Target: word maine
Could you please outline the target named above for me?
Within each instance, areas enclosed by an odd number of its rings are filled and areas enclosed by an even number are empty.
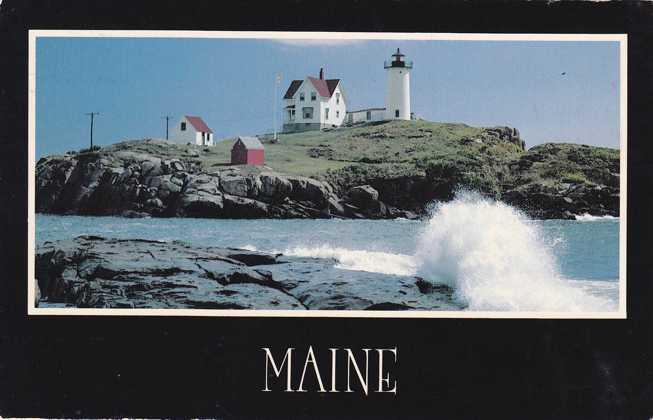
[[[307,392],[311,391],[324,392],[362,392],[367,396],[372,385],[372,392],[397,394],[397,381],[392,379],[387,365],[396,366],[397,358],[397,348],[362,349],[358,359],[351,349],[328,348],[329,352],[322,352],[318,358],[311,345],[305,354],[297,352],[295,348],[287,348],[280,363],[274,357],[270,348],[261,348],[264,354],[265,366],[265,385],[262,391],[271,393],[276,382],[278,388],[282,388],[285,382],[285,388],[282,392]],[[304,363],[300,373],[298,365],[293,362],[298,359]],[[339,368],[343,368],[346,364],[346,369],[338,376]],[[369,377],[372,369],[372,378]]]

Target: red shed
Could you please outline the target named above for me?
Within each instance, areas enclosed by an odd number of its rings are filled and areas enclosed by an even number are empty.
[[[264,147],[257,137],[251,137],[239,136],[232,148],[231,153],[231,165],[264,165]]]

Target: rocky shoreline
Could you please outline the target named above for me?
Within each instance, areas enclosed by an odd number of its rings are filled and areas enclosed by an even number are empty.
[[[43,243],[36,251],[36,307],[50,307],[57,305],[84,308],[143,308],[332,310],[461,310],[461,306],[452,299],[453,291],[445,286],[434,284],[425,279],[409,276],[393,276],[335,269],[333,260],[295,257],[239,249],[191,246],[180,241],[164,242],[136,239],[111,239],[95,236],[80,236],[74,239]]]
[[[97,150],[44,157],[37,162],[36,209],[40,213],[137,217],[264,218],[416,218],[425,214],[433,201],[449,201],[459,189],[468,189],[508,203],[539,219],[573,219],[576,215],[619,216],[619,150],[582,145],[549,143],[526,150],[517,130],[507,127],[481,129],[476,137],[458,136],[445,132],[451,138],[437,140],[432,129],[389,124],[376,127],[350,128],[346,131],[324,134],[335,138],[307,149],[307,155],[293,158],[303,164],[343,162],[336,148],[366,147],[347,165],[306,176],[279,172],[270,167],[233,166],[215,161],[215,152],[210,148],[174,145],[162,140],[146,140],[123,142]],[[384,149],[405,143],[406,150],[390,156],[379,155]],[[473,130],[470,127],[446,126],[438,130]],[[396,155],[397,162],[384,162]],[[367,154],[380,157],[373,161]],[[268,144],[268,148],[285,146]],[[404,138],[397,138],[396,129]]]
[[[328,218],[332,217],[351,218],[417,218],[414,212],[387,205],[378,199],[378,191],[368,185],[353,187],[339,197],[328,182],[306,177],[280,174],[267,169],[261,172],[248,173],[246,167],[232,167],[207,173],[193,169],[179,159],[165,160],[152,156],[121,151],[114,153],[93,153],[42,158],[37,165],[37,212],[58,214],[111,215],[130,217],[262,218]]]

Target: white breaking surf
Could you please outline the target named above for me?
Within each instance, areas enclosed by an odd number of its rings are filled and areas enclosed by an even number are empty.
[[[607,288],[616,288],[613,284],[606,282],[589,282],[564,279],[559,273],[552,253],[538,226],[516,209],[506,204],[484,198],[474,193],[462,192],[453,201],[436,206],[417,239],[415,255],[411,255],[374,251],[349,249],[327,245],[293,247],[282,252],[290,256],[335,259],[337,268],[395,275],[418,275],[433,282],[447,285],[455,289],[455,298],[467,305],[469,311],[551,311],[555,312],[608,311],[617,309],[613,300],[586,291],[591,283],[604,283]]]
[[[416,256],[420,275],[429,279],[436,279],[454,288],[456,297],[466,303],[470,310],[533,311],[602,311],[614,309],[609,301],[586,293],[559,275],[554,259],[542,236],[538,226],[532,223],[520,212],[506,204],[486,199],[475,193],[460,193],[454,201],[438,205],[418,241]]]

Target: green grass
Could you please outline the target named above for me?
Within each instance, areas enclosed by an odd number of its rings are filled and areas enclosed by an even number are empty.
[[[565,172],[561,174],[560,178],[561,178],[563,182],[574,183],[589,183],[589,181],[586,176],[582,172],[578,171],[574,171],[570,172]]]
[[[469,149],[469,154],[475,154],[481,146],[476,144],[461,146],[460,138],[479,136],[483,134],[483,129],[459,124],[449,124],[420,121],[395,121],[390,122],[349,128],[345,127],[328,131],[312,131],[290,134],[280,134],[278,144],[265,144],[266,165],[279,172],[299,175],[312,176],[322,175],[329,171],[337,171],[353,165],[368,167],[372,165],[382,167],[401,167],[411,171],[434,159],[447,159],[459,155],[462,149]],[[233,141],[223,141],[213,148],[215,157],[222,161],[227,161]]]
[[[486,162],[500,164],[523,153],[519,146],[491,137],[484,129],[461,124],[421,121],[396,121],[371,124],[353,127],[343,127],[327,131],[311,131],[289,134],[280,134],[278,143],[265,142],[265,156],[266,166],[280,173],[308,176],[319,178],[332,176],[345,170],[350,171],[352,167],[358,168],[359,175],[374,173],[396,176],[423,172],[437,162],[456,162],[471,163]],[[160,141],[128,141],[106,147],[99,153],[120,151],[152,155],[165,159],[179,159],[199,165],[206,172],[224,170],[229,166],[231,149],[235,138],[218,141],[214,147],[206,147],[190,145],[178,145]],[[252,172],[261,168],[246,168]]]

